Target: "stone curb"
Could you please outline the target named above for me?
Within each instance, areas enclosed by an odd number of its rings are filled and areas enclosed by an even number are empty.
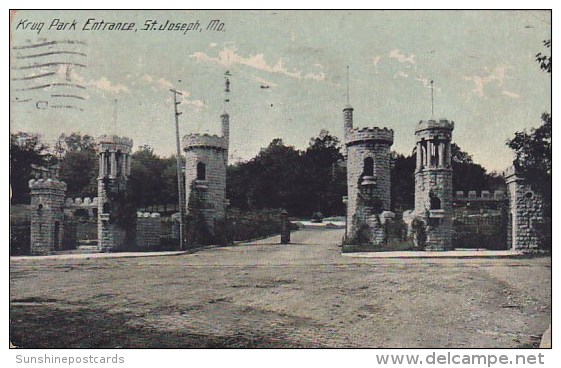
[[[520,251],[444,251],[440,252],[420,251],[398,251],[394,252],[368,252],[346,253],[342,253],[342,256],[354,258],[372,258],[376,259],[399,258],[486,258],[509,257],[515,257],[523,255],[524,253]]]
[[[110,253],[92,253],[70,254],[49,255],[43,256],[16,256],[10,257],[10,262],[14,261],[18,262],[19,261],[48,260],[80,259],[107,258],[124,258],[147,257],[151,257],[172,256],[192,253],[189,251],[169,251],[165,252],[132,252]]]

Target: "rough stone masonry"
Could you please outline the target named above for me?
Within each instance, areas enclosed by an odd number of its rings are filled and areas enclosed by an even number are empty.
[[[221,115],[222,129],[222,136],[203,134],[189,134],[184,137],[182,143],[186,161],[185,172],[185,181],[187,212],[197,210],[202,212],[209,232],[214,235],[220,229],[216,229],[216,225],[225,221],[227,204],[226,195],[226,171],[228,159],[229,135],[229,115],[225,112]]]
[[[97,150],[99,158],[98,193],[98,251],[103,252],[121,249],[124,247],[130,232],[131,228],[122,222],[126,220],[122,211],[125,205],[124,201],[127,181],[130,174],[131,160],[130,154],[131,154],[133,143],[131,139],[114,135],[101,135],[98,140]]]
[[[385,239],[384,219],[380,216],[384,211],[389,211],[391,202],[390,161],[390,148],[393,143],[394,131],[387,128],[353,128],[353,110],[352,106],[346,106],[343,111],[344,115],[345,142],[347,161],[347,186],[348,190],[347,205],[347,239],[356,239],[360,234],[365,234],[369,239],[369,243],[376,245],[382,244]]]
[[[452,178],[451,145],[452,133],[455,123],[446,119],[434,120],[419,121],[415,129],[416,145],[415,196],[415,206],[414,213],[417,218],[421,220],[426,229],[426,244],[418,244],[426,249],[435,250],[442,250],[453,249],[452,240],[453,195]]]
[[[64,206],[66,187],[66,183],[52,178],[46,179],[32,179],[28,182],[31,193],[31,228],[30,249],[31,255],[48,255],[54,250],[61,249],[64,230]]]

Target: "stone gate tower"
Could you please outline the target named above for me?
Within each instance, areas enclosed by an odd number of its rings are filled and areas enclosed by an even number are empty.
[[[453,205],[451,146],[452,133],[454,126],[454,122],[443,119],[437,120],[419,121],[415,130],[416,144],[415,196],[415,217],[420,218],[426,227],[426,241],[425,248],[433,250],[446,250],[452,248],[452,227]]]
[[[389,215],[391,201],[390,182],[390,149],[393,142],[394,134],[393,130],[386,128],[353,128],[353,108],[348,104],[343,110],[344,118],[345,140],[347,159],[347,186],[348,190],[347,209],[347,239],[356,239],[359,232],[369,239],[362,239],[374,245],[381,245],[385,238],[384,224],[386,215]]]
[[[532,187],[531,183],[527,179],[526,175],[513,164],[504,173],[507,187],[507,191],[509,202],[509,223],[508,230],[509,248],[515,250],[535,251],[540,248],[541,239],[547,232],[544,221],[544,201],[542,195]]]
[[[229,134],[229,115],[225,112],[221,115],[222,125],[222,136],[203,134],[189,134],[184,136],[182,143],[186,161],[185,176],[187,214],[192,215],[197,212],[203,216],[207,229],[211,235],[216,235],[219,226],[225,221],[227,204],[226,195],[226,171],[228,160]]]
[[[52,253],[52,251],[62,249],[62,245],[64,225],[64,205],[65,199],[66,183],[52,178],[45,179],[32,179],[28,182],[31,193],[31,227],[30,250],[31,255],[46,255]]]
[[[98,247],[99,251],[104,252],[112,250],[122,249],[125,245],[128,234],[131,230],[132,225],[127,223],[126,215],[124,211],[126,187],[129,174],[130,176],[131,154],[133,143],[131,139],[114,135],[103,135],[98,138],[98,143],[97,150],[99,158],[98,193]]]

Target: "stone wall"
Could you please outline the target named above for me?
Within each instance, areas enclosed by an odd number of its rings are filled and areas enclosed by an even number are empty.
[[[30,253],[33,255],[46,255],[52,253],[53,251],[62,249],[64,233],[64,213],[63,211],[66,187],[66,183],[53,179],[33,179],[29,181],[29,186],[31,193],[31,220]]]
[[[161,225],[161,218],[159,213],[139,212],[137,213],[136,234],[136,243],[138,248],[143,249],[156,249],[160,245]]]
[[[171,216],[170,220],[172,224],[171,223],[171,228],[170,235],[172,239],[179,239],[180,237],[180,222],[181,218],[180,213],[173,213]]]
[[[544,235],[541,227],[544,223],[544,206],[543,199],[540,194],[533,190],[531,186],[525,179],[521,173],[517,172],[513,166],[505,171],[505,177],[507,185],[507,195],[509,202],[509,225],[511,245],[512,249],[532,251],[540,248],[540,238]]]

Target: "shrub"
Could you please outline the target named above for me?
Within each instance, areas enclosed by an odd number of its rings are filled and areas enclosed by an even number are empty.
[[[419,248],[423,249],[425,248],[427,239],[426,226],[423,220],[417,217],[412,220],[411,224],[412,230],[414,237],[414,244]]]

